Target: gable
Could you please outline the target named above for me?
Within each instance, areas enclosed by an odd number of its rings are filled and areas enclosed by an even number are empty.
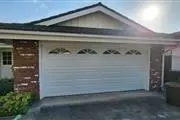
[[[125,24],[134,28],[138,31],[143,32],[148,32],[152,33],[154,32],[145,27],[139,24],[123,15],[117,12],[110,8],[109,8],[101,3],[96,3],[98,4],[95,4],[81,8],[71,11],[57,15],[42,19],[41,20],[33,21],[27,24],[40,25],[51,26],[60,23],[75,19],[76,18],[88,15],[93,13],[100,12],[101,12]],[[112,22],[111,23],[112,26],[110,26],[111,27],[113,26],[116,25],[117,22],[115,22],[115,24],[112,25]],[[102,21],[105,23],[108,21]],[[107,27],[107,26],[103,26],[103,27]],[[119,29],[119,24],[118,27]],[[108,24],[108,28],[109,26]]]
[[[55,25],[62,26],[66,26],[81,27],[98,28],[115,29],[125,30],[130,28],[131,27],[127,25],[122,22],[117,20],[101,12],[96,12],[94,13],[93,13],[79,17],[66,21],[58,23]]]

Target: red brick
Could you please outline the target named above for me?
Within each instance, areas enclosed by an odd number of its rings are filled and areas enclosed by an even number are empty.
[[[14,83],[14,90],[17,92],[30,92],[39,96],[39,64],[38,45],[38,41],[19,40],[14,40],[13,43],[13,65]]]
[[[153,45],[151,49],[150,62],[150,83],[149,85],[150,91],[161,91],[162,75],[162,57],[163,53],[164,49],[163,51],[163,46],[159,45]]]

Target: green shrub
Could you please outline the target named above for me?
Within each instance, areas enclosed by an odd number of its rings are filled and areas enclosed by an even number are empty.
[[[13,91],[13,79],[9,79],[5,78],[4,79],[0,79],[0,96],[5,95],[8,93]]]
[[[27,112],[28,108],[32,98],[30,93],[19,93],[11,92],[7,94],[8,95],[2,96],[0,98],[0,116],[11,116],[21,114],[23,114]]]

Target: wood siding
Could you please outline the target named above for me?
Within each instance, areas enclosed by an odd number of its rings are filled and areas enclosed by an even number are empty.
[[[101,12],[98,12],[94,13],[83,16],[75,18],[74,19],[63,22],[62,22],[56,25],[64,26],[68,26],[83,27],[98,28],[102,28],[117,29],[121,29],[123,30],[128,28],[128,25],[125,24]]]

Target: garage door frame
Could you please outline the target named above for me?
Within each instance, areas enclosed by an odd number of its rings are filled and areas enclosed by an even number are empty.
[[[39,42],[39,79],[40,85],[39,83],[40,89],[39,87],[40,91],[40,98],[41,100],[44,96],[42,93],[43,87],[46,87],[42,85],[43,80],[41,76],[43,75],[42,70],[42,54],[43,50],[42,52],[43,42]],[[147,79],[145,85],[145,90],[149,91],[149,86],[150,82],[149,84],[150,72],[149,73],[150,69],[150,47],[152,46],[148,45],[145,45],[148,51],[148,55],[146,56],[148,56],[147,60],[148,58],[148,63],[147,68],[148,72],[147,70],[147,76],[146,77]],[[88,42],[87,43],[88,45]]]

